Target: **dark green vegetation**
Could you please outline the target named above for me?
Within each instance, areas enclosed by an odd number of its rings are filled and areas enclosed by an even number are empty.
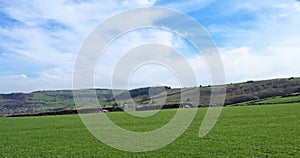
[[[300,78],[292,78],[267,80],[261,81],[249,81],[241,83],[231,84],[226,85],[227,87],[227,94],[225,102],[225,105],[261,105],[279,103],[291,103],[300,102],[299,96],[300,92]],[[27,94],[22,93],[0,94],[0,116],[41,113],[46,112],[68,110],[74,109],[73,93],[69,90],[60,90],[56,91],[40,91]],[[151,87],[152,93],[157,100],[161,97],[162,89],[167,91],[166,105],[178,104],[180,102],[181,90],[187,92],[189,97],[181,102],[188,103],[194,100],[198,97],[196,93],[192,93],[195,89],[200,90],[200,98],[199,107],[207,107],[209,104],[212,86],[198,86],[200,87],[185,88],[181,89],[168,87]],[[114,96],[111,89],[96,89],[97,97],[102,107],[111,107],[116,105],[116,98],[122,101],[122,104],[133,104],[128,102],[129,97],[124,90],[115,90]],[[149,95],[150,87],[146,87],[132,90],[130,90],[130,95],[139,106],[143,106],[147,104],[157,106],[157,103]],[[94,108],[96,105],[83,105],[81,109]],[[87,98],[92,97],[88,92],[81,95]],[[287,97],[292,97],[290,101]]]
[[[79,115],[65,115],[55,116],[33,117],[0,118],[0,157],[138,157],[240,157],[300,157],[300,139],[299,135],[300,127],[300,103],[293,104],[256,106],[230,107],[225,107],[216,125],[208,135],[203,138],[199,138],[198,134],[201,123],[207,109],[205,108],[199,108],[196,117],[191,125],[179,139],[161,149],[145,153],[131,153],[117,150],[107,146],[99,141],[90,134],[81,122]],[[175,113],[177,109],[161,110],[158,114],[148,118],[137,118],[122,112],[107,114],[114,122],[123,127],[135,131],[147,131],[155,129],[166,124]]]

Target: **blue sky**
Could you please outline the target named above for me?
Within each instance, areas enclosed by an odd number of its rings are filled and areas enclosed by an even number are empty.
[[[16,0],[10,1],[0,0],[0,93],[21,92],[26,92],[49,89],[72,89],[73,68],[76,56],[83,41],[96,26],[116,13],[137,7],[152,6],[166,7],[181,11],[197,20],[209,33],[216,43],[223,61],[227,83],[234,82],[282,77],[300,76],[299,66],[300,50],[300,2],[293,0],[268,0],[264,1],[256,0],[248,0],[244,1],[230,0],[225,1],[205,0],[168,1],[160,0],[115,0],[107,1],[85,0],[56,0],[50,1],[28,0]],[[102,65],[107,67],[100,67],[105,71],[97,71],[96,87],[109,87],[109,81],[113,67],[111,61],[117,62],[119,54],[112,53],[127,46],[129,42],[137,45],[145,40],[152,41],[158,41],[167,45],[178,47],[185,55],[193,51],[182,39],[178,39],[171,34],[150,30],[128,34],[126,39],[120,39],[110,51]],[[158,82],[176,87],[178,84],[166,74],[166,69],[159,70],[155,65],[152,70],[148,66],[136,72],[130,85],[137,87]],[[210,84],[210,78],[200,56],[195,55],[187,60],[194,65],[194,70],[199,76],[199,84]],[[145,71],[158,73],[155,77],[142,75]],[[151,81],[145,81],[145,77]]]

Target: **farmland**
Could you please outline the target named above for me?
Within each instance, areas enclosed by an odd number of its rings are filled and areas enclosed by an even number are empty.
[[[276,99],[280,99],[282,103],[300,103],[300,78],[291,77],[291,78],[274,79],[270,80],[254,81],[249,81],[238,83],[227,84],[225,106],[232,105],[261,105],[277,103]],[[73,90],[59,90],[51,91],[38,91],[30,93],[22,93],[0,94],[0,116],[4,116],[41,113],[68,110],[74,110],[75,108],[73,94]],[[199,94],[193,92],[198,89],[200,92],[200,99],[198,105],[200,107],[207,107],[209,104],[211,94],[211,90],[214,86],[209,85],[205,86],[200,85],[198,86],[183,88],[174,88],[166,86],[160,87],[145,87],[129,90],[130,95],[135,102],[137,104],[142,107],[147,105],[154,106],[160,105],[158,100],[164,100],[163,95],[164,90],[167,93],[165,105],[169,105],[181,103],[190,103],[194,100],[199,97]],[[125,95],[127,91],[123,90],[101,89],[93,89],[96,93],[98,100],[102,107],[110,108],[118,103],[116,101],[117,98],[119,106],[132,103],[129,102],[130,98]],[[83,109],[94,108],[98,105],[88,104],[79,108]],[[84,98],[89,98],[94,97],[89,92],[80,94]],[[181,92],[187,92],[189,97],[181,101]],[[150,89],[155,92],[153,98],[148,94]],[[285,100],[290,96],[294,96],[291,100]]]
[[[78,115],[64,115],[56,116],[0,118],[0,157],[101,157],[186,157],[247,157],[300,157],[300,139],[299,135],[300,127],[300,103],[284,104],[257,106],[249,106],[225,107],[216,125],[208,135],[203,138],[198,137],[199,129],[207,108],[199,108],[196,116],[191,125],[182,136],[172,143],[161,149],[143,153],[133,153],[116,150],[102,143],[92,136],[82,123]],[[107,113],[111,120],[120,126],[127,129],[135,131],[149,131],[160,127],[167,123],[175,113],[176,109],[163,110],[150,118],[137,118],[122,112],[111,113]]]

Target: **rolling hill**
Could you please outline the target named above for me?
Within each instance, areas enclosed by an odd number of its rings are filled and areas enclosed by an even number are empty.
[[[238,106],[243,105],[260,105],[282,103],[300,103],[300,78],[290,78],[274,79],[270,80],[254,81],[250,81],[239,83],[235,83],[227,84],[225,106],[234,105]],[[69,110],[75,110],[72,90],[58,90],[54,91],[38,91],[30,93],[22,93],[0,94],[0,115],[3,116],[18,115],[31,114]],[[150,88],[154,97],[158,98],[162,96],[161,94],[166,92],[166,99],[165,106],[172,107],[172,106],[179,107],[181,92],[183,91],[187,92],[189,96],[184,102],[186,104],[194,100],[199,95],[191,92],[196,89],[200,89],[200,99],[198,107],[207,107],[209,104],[212,86],[208,85],[209,86],[202,86],[187,88],[173,88],[165,86],[165,87],[148,87],[130,90],[130,95],[138,106],[139,108],[149,104],[149,106],[162,106],[156,104],[151,98],[149,93]],[[114,90],[114,95],[112,89],[95,89],[99,102],[103,108],[109,108],[117,106],[116,98],[126,105],[128,102],[128,97],[125,90]],[[96,105],[85,105],[80,108],[85,109],[94,108]],[[91,97],[87,92],[81,96],[84,97]]]

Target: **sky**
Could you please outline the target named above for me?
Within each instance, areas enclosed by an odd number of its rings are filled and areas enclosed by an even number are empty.
[[[153,6],[171,8],[192,17],[206,29],[218,48],[224,67],[226,83],[276,78],[300,76],[300,28],[300,2],[296,0],[247,0],[243,1],[233,0],[220,1],[212,0],[188,0],[184,1],[170,0],[112,0],[108,1],[88,0],[53,0],[49,1],[33,0],[14,0],[10,1],[0,0],[0,93],[29,92],[41,90],[72,89],[74,65],[77,55],[82,44],[91,31],[105,20],[116,14],[130,9]],[[113,43],[107,50],[100,61],[95,72],[95,87],[111,88],[111,80],[115,67],[126,51],[136,46],[149,42],[157,42],[178,49],[192,66],[198,80],[198,85],[206,85],[211,84],[211,78],[202,56],[198,53],[182,38],[178,37],[173,33],[160,30],[145,29],[128,33]],[[124,79],[128,84],[128,88],[132,88],[153,85],[168,85],[173,87],[186,86],[198,86],[196,85],[180,85],[175,74],[164,66],[152,64],[137,68],[131,75],[130,80]],[[142,58],[140,55],[134,58]]]

